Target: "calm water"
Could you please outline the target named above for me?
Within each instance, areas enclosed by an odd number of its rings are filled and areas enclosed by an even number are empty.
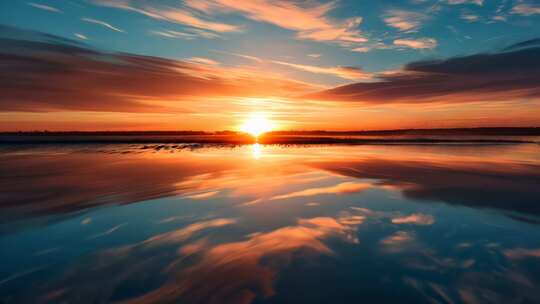
[[[148,303],[540,303],[540,144],[516,145],[324,146],[299,147],[255,146],[231,147],[202,147],[197,145],[9,146],[0,147],[0,303],[102,303],[107,302]]]

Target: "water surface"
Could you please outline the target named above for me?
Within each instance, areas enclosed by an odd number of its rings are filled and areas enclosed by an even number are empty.
[[[4,146],[0,148],[0,303],[95,303],[114,302],[137,303],[439,303],[531,303],[540,301],[540,172],[540,146],[536,144],[502,145],[443,145],[271,146],[257,145],[235,146],[173,144],[66,145]]]

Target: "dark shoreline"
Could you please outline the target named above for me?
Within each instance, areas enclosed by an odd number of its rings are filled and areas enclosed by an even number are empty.
[[[332,144],[440,144],[518,144],[533,143],[540,144],[540,141],[513,139],[481,139],[477,138],[463,139],[421,138],[405,138],[401,139],[391,138],[347,138],[325,137],[311,137],[282,136],[278,137],[264,138],[257,140],[253,138],[202,138],[198,137],[192,138],[162,138],[150,137],[146,138],[142,137],[130,138],[98,138],[82,137],[74,138],[70,137],[54,138],[26,138],[8,139],[4,137],[0,137],[0,145],[10,145],[14,144],[18,145],[45,144],[153,144],[211,144],[234,145],[245,145],[258,143],[268,145],[274,144],[279,145],[309,145]]]
[[[540,143],[540,128],[475,128],[471,129],[418,129],[396,130],[366,131],[276,131],[263,134],[257,139],[247,134],[230,131],[213,132],[191,131],[94,131],[90,132],[80,131],[58,132],[0,132],[0,144],[136,144],[140,143],[185,144],[215,144],[240,145],[257,143],[264,144],[291,144],[300,145],[323,144],[505,144]]]
[[[298,130],[272,131],[264,134],[270,136],[321,136],[325,137],[330,136],[389,136],[412,135],[419,135],[426,136],[430,135],[439,136],[463,136],[461,135],[471,136],[540,136],[540,127],[481,127],[477,128],[444,128],[422,129],[403,129],[381,130],[360,130],[340,131],[318,130]],[[186,130],[178,131],[0,131],[0,136],[104,136],[233,136],[247,136],[240,132],[226,130],[213,132]]]

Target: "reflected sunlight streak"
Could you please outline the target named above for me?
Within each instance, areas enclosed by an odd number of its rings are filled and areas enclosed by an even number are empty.
[[[262,147],[263,146],[258,143],[256,143],[252,145],[252,154],[254,159],[259,159],[263,154]]]

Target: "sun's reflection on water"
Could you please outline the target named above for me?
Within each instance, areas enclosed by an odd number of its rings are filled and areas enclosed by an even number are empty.
[[[258,143],[256,143],[252,145],[252,154],[254,159],[258,159],[262,157],[263,153],[262,149],[262,145]]]

